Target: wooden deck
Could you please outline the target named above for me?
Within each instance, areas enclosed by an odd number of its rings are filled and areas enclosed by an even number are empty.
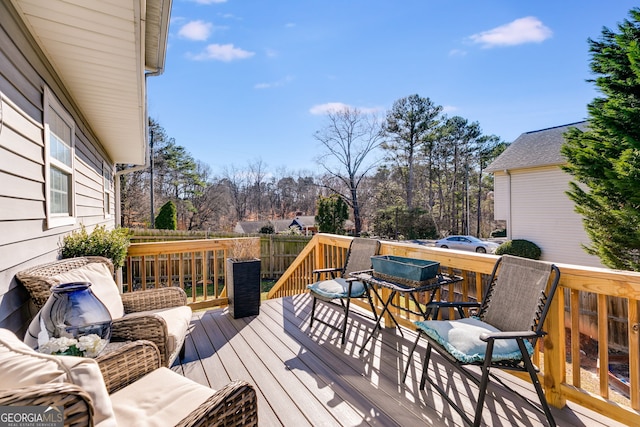
[[[366,426],[410,426],[421,425],[454,426],[463,425],[461,417],[428,385],[423,392],[419,390],[415,377],[421,370],[420,358],[416,352],[405,386],[400,379],[409,350],[415,338],[413,331],[404,329],[404,337],[395,329],[385,329],[359,354],[360,345],[372,328],[373,321],[356,315],[351,316],[346,345],[341,347],[338,333],[318,323],[310,332],[308,319],[312,298],[305,294],[263,301],[260,316],[233,320],[225,308],[196,313],[192,322],[192,329],[186,343],[186,355],[183,361],[174,365],[171,369],[217,390],[232,379],[244,379],[255,385],[258,393],[259,419],[261,426]],[[531,426],[546,425],[546,418],[525,401],[496,383],[491,383],[483,415],[484,424],[494,426]],[[475,399],[468,399],[478,391],[473,384],[445,368],[435,353],[437,369],[429,374],[437,376],[452,396],[464,406],[468,414],[472,417]],[[622,425],[585,408],[570,403],[563,410],[552,409],[558,426],[617,426]],[[537,397],[531,385],[508,374],[499,374],[512,387],[537,402]],[[337,320],[340,315],[334,308],[319,304],[322,315]]]

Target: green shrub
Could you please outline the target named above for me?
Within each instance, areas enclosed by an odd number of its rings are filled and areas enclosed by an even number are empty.
[[[107,230],[105,225],[95,227],[91,234],[87,233],[84,224],[81,229],[70,234],[64,237],[60,251],[62,258],[70,258],[84,256],[102,256],[111,259],[116,269],[121,267],[124,263],[130,243],[130,239],[132,232],[127,228],[119,228]]]
[[[536,260],[540,259],[541,253],[541,249],[534,243],[530,241],[522,239],[513,239],[502,244],[496,249],[495,254],[500,255],[507,254]]]
[[[174,202],[170,200],[161,207],[159,212],[155,220],[155,228],[158,229],[173,230],[177,230],[177,208]]]
[[[261,228],[259,231],[260,234],[273,234],[275,233],[275,229],[273,225],[274,224],[269,223],[265,225],[261,227]]]
[[[507,235],[506,229],[502,228],[504,229],[498,229],[491,232],[491,237],[497,238],[502,237],[506,237]]]

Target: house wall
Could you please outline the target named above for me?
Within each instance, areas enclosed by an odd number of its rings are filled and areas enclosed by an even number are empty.
[[[509,210],[510,178],[508,174],[504,173],[494,173],[494,218],[498,220],[509,221]]]
[[[105,216],[103,206],[104,197],[102,171],[104,161],[110,162],[80,113],[66,93],[60,79],[30,36],[22,22],[9,2],[0,2],[0,252],[0,326],[22,334],[34,313],[26,290],[15,281],[15,273],[25,268],[57,259],[59,246],[63,236],[85,224],[89,229],[98,224],[114,225],[114,218]],[[44,147],[43,118],[45,85],[50,89],[75,121],[76,211],[78,221],[77,225],[48,229],[45,214]],[[114,212],[114,195],[112,186],[110,198],[112,205],[109,211]]]
[[[589,239],[582,225],[582,219],[574,210],[574,204],[565,193],[569,188],[570,176],[556,166],[509,171],[511,173],[495,172],[495,211],[496,219],[507,220],[508,239],[527,239],[537,244],[542,250],[542,259],[551,262],[603,267],[598,258],[588,254],[582,248],[581,244],[589,244]],[[512,209],[509,215],[509,205]]]

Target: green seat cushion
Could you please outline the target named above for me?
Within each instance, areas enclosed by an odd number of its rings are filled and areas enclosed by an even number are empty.
[[[316,282],[307,286],[311,292],[323,297],[331,299],[342,298],[348,297],[349,283],[343,278],[336,278],[329,280],[324,280]],[[362,282],[352,281],[351,297],[361,297],[365,292],[365,286]]]
[[[487,343],[480,339],[481,334],[500,332],[499,330],[475,317],[443,321],[436,320],[415,322],[416,327],[438,343],[457,360],[467,364],[481,362],[485,359]],[[494,347],[491,361],[517,361],[523,359],[516,339],[501,339],[494,341]],[[525,346],[529,354],[533,354],[533,348],[529,341],[525,340]]]

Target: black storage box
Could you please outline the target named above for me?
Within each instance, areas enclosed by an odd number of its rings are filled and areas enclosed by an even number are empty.
[[[229,258],[227,260],[226,284],[229,303],[229,312],[235,319],[259,314],[260,300],[260,286],[261,282],[260,278],[261,262],[259,259],[249,260],[237,260]]]

